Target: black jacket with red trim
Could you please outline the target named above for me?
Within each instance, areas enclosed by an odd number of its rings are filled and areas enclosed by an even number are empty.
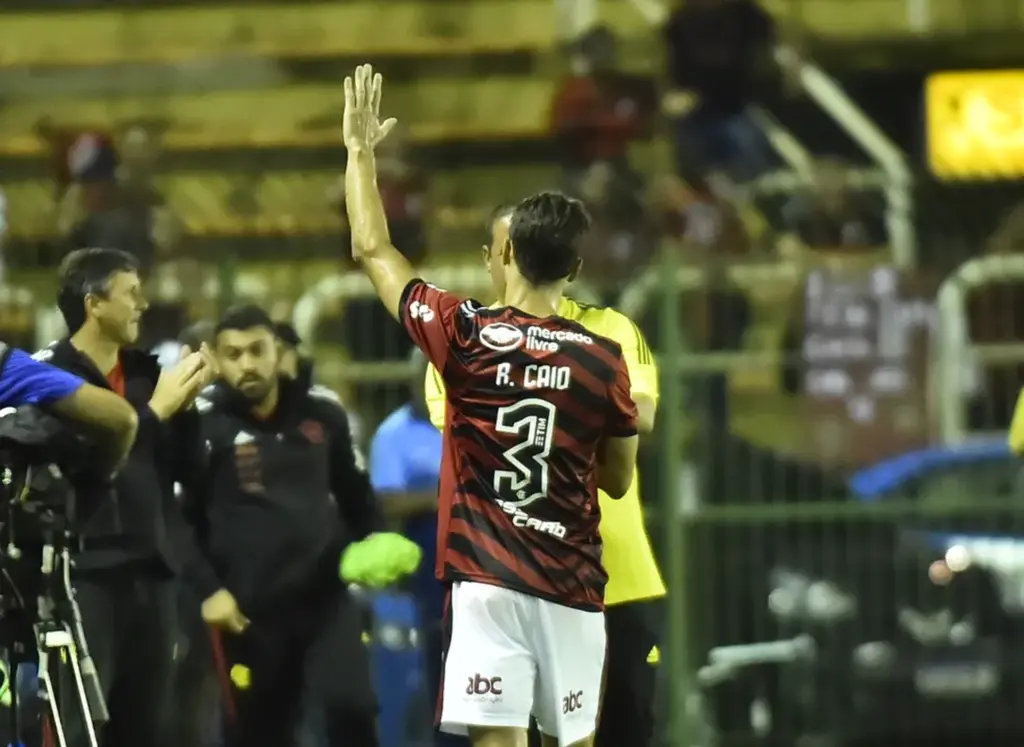
[[[330,390],[310,385],[308,377],[302,376],[297,380],[280,379],[280,399],[274,415],[264,421],[253,415],[251,402],[222,382],[212,387],[197,401],[208,455],[201,492],[187,497],[188,511],[205,551],[206,565],[191,575],[200,582],[199,593],[204,596],[221,587],[229,589],[246,615],[321,589],[339,587],[338,561],[345,546],[383,528],[383,516],[370,484],[363,455],[353,441],[346,411]]]
[[[139,350],[125,349],[120,357],[125,383],[125,397],[138,413],[139,425],[135,443],[124,467],[115,479],[113,488],[98,486],[79,498],[79,503],[89,507],[88,517],[79,528],[76,569],[81,572],[137,564],[147,564],[170,576],[196,564],[193,557],[198,551],[174,493],[175,481],[189,487],[199,474],[204,457],[198,412],[194,407],[177,414],[165,422],[159,420],[148,405],[160,375],[156,357]],[[75,348],[68,339],[62,339],[36,354],[38,358],[77,375],[93,385],[110,389],[107,378],[90,359]]]

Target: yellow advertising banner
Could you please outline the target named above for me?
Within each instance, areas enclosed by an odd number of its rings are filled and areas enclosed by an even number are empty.
[[[1024,177],[1024,70],[945,72],[932,74],[926,82],[927,144],[929,166],[935,175],[944,179],[1008,179]]]

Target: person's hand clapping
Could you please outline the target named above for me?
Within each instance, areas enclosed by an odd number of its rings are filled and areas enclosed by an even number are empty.
[[[351,150],[365,150],[372,151],[390,133],[397,123],[397,119],[389,118],[382,123],[379,118],[383,80],[379,73],[374,73],[371,64],[357,66],[354,76],[344,78],[345,105],[343,119],[343,133],[345,146]]]
[[[216,358],[210,349],[207,344],[203,343],[198,351],[204,361],[200,371],[202,378],[202,382],[197,392],[202,390],[206,386],[212,383],[219,375],[219,365]]]
[[[148,406],[160,420],[167,420],[189,403],[207,382],[206,359],[201,352],[191,352],[187,346],[183,350],[182,358],[177,364],[162,371]]]

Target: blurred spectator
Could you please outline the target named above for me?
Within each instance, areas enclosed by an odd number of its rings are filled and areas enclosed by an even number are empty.
[[[749,255],[752,250],[752,241],[739,211],[731,200],[732,186],[726,176],[713,174],[707,178],[693,177],[688,184],[678,177],[667,175],[658,179],[653,187],[651,197],[663,234],[683,240],[690,254],[696,252],[718,257],[736,257]]]
[[[377,147],[376,154],[379,186],[387,215],[390,235],[395,246],[414,264],[420,263],[426,255],[427,240],[425,223],[427,187],[425,178],[411,158],[407,142],[400,131],[395,131]]]
[[[726,170],[734,177],[745,181],[761,174],[770,166],[771,150],[762,132],[750,117],[749,107],[761,99],[773,88],[777,70],[772,56],[776,33],[774,22],[754,0],[688,0],[670,15],[664,30],[668,53],[669,75],[673,90],[662,99],[665,112],[676,119],[677,159],[681,171],[688,171],[696,165],[705,170]]]
[[[656,228],[645,203],[640,177],[632,172],[615,171],[608,162],[598,162],[591,165],[584,173],[579,185],[579,195],[585,201],[593,220],[592,227],[584,239],[581,251],[585,263],[587,279],[601,291],[607,302],[612,303],[626,280],[632,275],[642,270],[655,250],[657,241]]]
[[[130,252],[137,257],[144,273],[149,275],[159,255],[171,251],[180,236],[180,230],[151,181],[154,145],[144,130],[134,128],[126,134],[122,145],[126,158],[121,159],[114,143],[110,138],[93,133],[79,134],[66,153],[68,172],[73,182],[62,195],[58,218],[58,226],[72,248],[96,246],[121,249]]]
[[[395,131],[378,146],[376,153],[378,168],[378,180],[392,242],[414,265],[420,265],[427,257],[426,217],[429,209],[426,198],[426,177],[413,160],[401,131]],[[403,329],[395,324],[376,297],[369,297],[352,299],[344,308],[341,330],[320,330],[322,336],[343,340],[353,361],[406,360],[413,346]],[[362,409],[361,414],[372,421],[381,418],[407,397],[405,383],[382,386],[376,382],[353,385],[353,395]],[[344,178],[340,177],[326,196],[344,218],[345,214]],[[351,254],[347,229],[342,238],[344,245],[342,251],[343,262],[349,265]]]
[[[616,171],[628,172],[627,154],[630,141],[651,136],[656,99],[653,82],[646,78],[624,74],[617,69],[615,36],[605,27],[596,27],[574,44],[572,59],[572,74],[562,82],[552,103],[551,128],[559,147],[560,158],[566,171],[567,190],[578,194],[578,182],[589,167],[596,162],[607,162]]]
[[[425,176],[411,158],[407,143],[400,130],[395,130],[378,146],[376,153],[378,173],[378,185],[381,192],[393,244],[414,264],[419,264],[425,258],[427,247],[425,218],[428,211],[426,200],[427,184]],[[340,176],[327,192],[326,199],[346,221],[344,176]],[[346,231],[342,256],[347,263],[350,256],[349,239]]]
[[[794,239],[805,247],[835,249],[875,249],[887,244],[879,207],[875,208],[865,199],[851,192],[846,185],[846,167],[839,160],[823,159],[816,164],[811,183],[807,189],[793,197],[783,208],[783,221],[789,239]]]
[[[74,145],[82,136],[91,135],[98,141],[109,145],[113,149],[113,136],[106,131],[58,126],[48,119],[44,119],[36,123],[35,130],[38,136],[48,144],[53,172],[56,202],[60,203],[74,181],[71,169],[71,152]]]

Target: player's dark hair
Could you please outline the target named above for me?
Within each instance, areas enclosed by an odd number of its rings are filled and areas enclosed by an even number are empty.
[[[515,259],[520,272],[529,283],[535,286],[547,285],[566,278],[573,269],[578,257],[578,242],[590,228],[591,220],[582,202],[557,192],[543,192],[526,198],[515,207],[510,222],[509,234],[514,250]]]
[[[123,250],[95,248],[85,248],[73,251],[64,258],[58,269],[59,287],[57,298],[57,305],[70,334],[76,333],[86,322],[85,301],[88,295],[104,297],[109,293],[110,283],[115,275],[123,272],[138,273],[140,264],[133,255]]]
[[[264,327],[275,333],[275,325],[267,312],[256,304],[245,304],[229,308],[223,315],[215,327],[214,332],[215,337],[224,331],[229,330],[243,331],[258,327]]]

